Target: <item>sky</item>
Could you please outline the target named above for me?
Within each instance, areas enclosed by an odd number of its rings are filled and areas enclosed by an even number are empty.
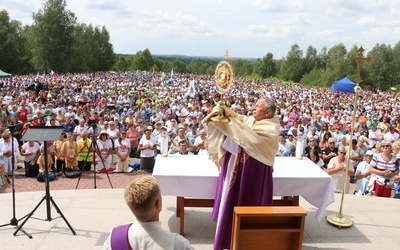
[[[67,9],[74,13],[79,23],[84,23],[106,28],[110,34],[110,42],[114,45],[114,53],[134,54],[147,48],[154,55],[178,55],[223,57],[228,48],[230,57],[251,58],[261,58],[271,52],[276,60],[285,57],[293,44],[297,43],[305,56],[308,46],[313,46],[319,52],[324,46],[329,49],[342,42],[348,51],[354,46],[363,46],[367,53],[377,44],[388,44],[393,46],[400,41],[400,0],[243,0],[127,0],[67,0]],[[43,8],[41,0],[0,0],[0,8],[8,11],[11,20],[18,20],[25,24],[33,24],[32,14]]]

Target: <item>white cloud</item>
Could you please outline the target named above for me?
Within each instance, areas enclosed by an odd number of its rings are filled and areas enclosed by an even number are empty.
[[[118,10],[126,7],[120,2],[116,1],[103,1],[99,0],[101,1],[91,1],[87,3],[85,7],[89,9],[107,10],[111,10],[113,9]]]
[[[373,17],[366,16],[364,17],[363,17],[355,21],[355,24],[361,26],[375,26],[377,23],[375,18]]]

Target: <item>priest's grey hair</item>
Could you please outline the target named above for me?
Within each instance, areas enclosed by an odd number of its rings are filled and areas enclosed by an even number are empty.
[[[276,106],[275,102],[271,99],[267,97],[263,96],[265,97],[261,97],[262,100],[263,98],[265,105],[264,111],[265,110],[270,109],[274,115],[276,111]]]

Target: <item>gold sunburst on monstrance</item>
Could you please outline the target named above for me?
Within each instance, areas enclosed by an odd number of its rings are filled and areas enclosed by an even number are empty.
[[[221,95],[227,92],[234,82],[234,74],[233,69],[231,65],[228,60],[229,56],[228,51],[227,49],[224,57],[225,59],[219,62],[216,68],[215,73],[215,80],[217,88],[217,90],[220,94]]]
[[[227,49],[224,56],[224,60],[220,61],[217,66],[215,72],[215,81],[217,89],[217,91],[220,95],[220,100],[217,104],[222,106],[224,105],[223,98],[223,94],[229,91],[230,87],[233,86],[234,82],[234,72],[232,67],[228,60],[229,56],[229,54],[228,49]],[[230,120],[229,119],[220,115],[221,116],[216,116],[211,118],[211,120],[216,121],[223,122],[227,122]]]

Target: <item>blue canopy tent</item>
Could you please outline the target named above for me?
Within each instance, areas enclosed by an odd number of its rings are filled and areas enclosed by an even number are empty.
[[[343,79],[336,81],[334,81],[331,87],[331,91],[336,92],[354,93],[354,87],[356,87],[356,83],[352,81],[347,77],[344,77]]]

